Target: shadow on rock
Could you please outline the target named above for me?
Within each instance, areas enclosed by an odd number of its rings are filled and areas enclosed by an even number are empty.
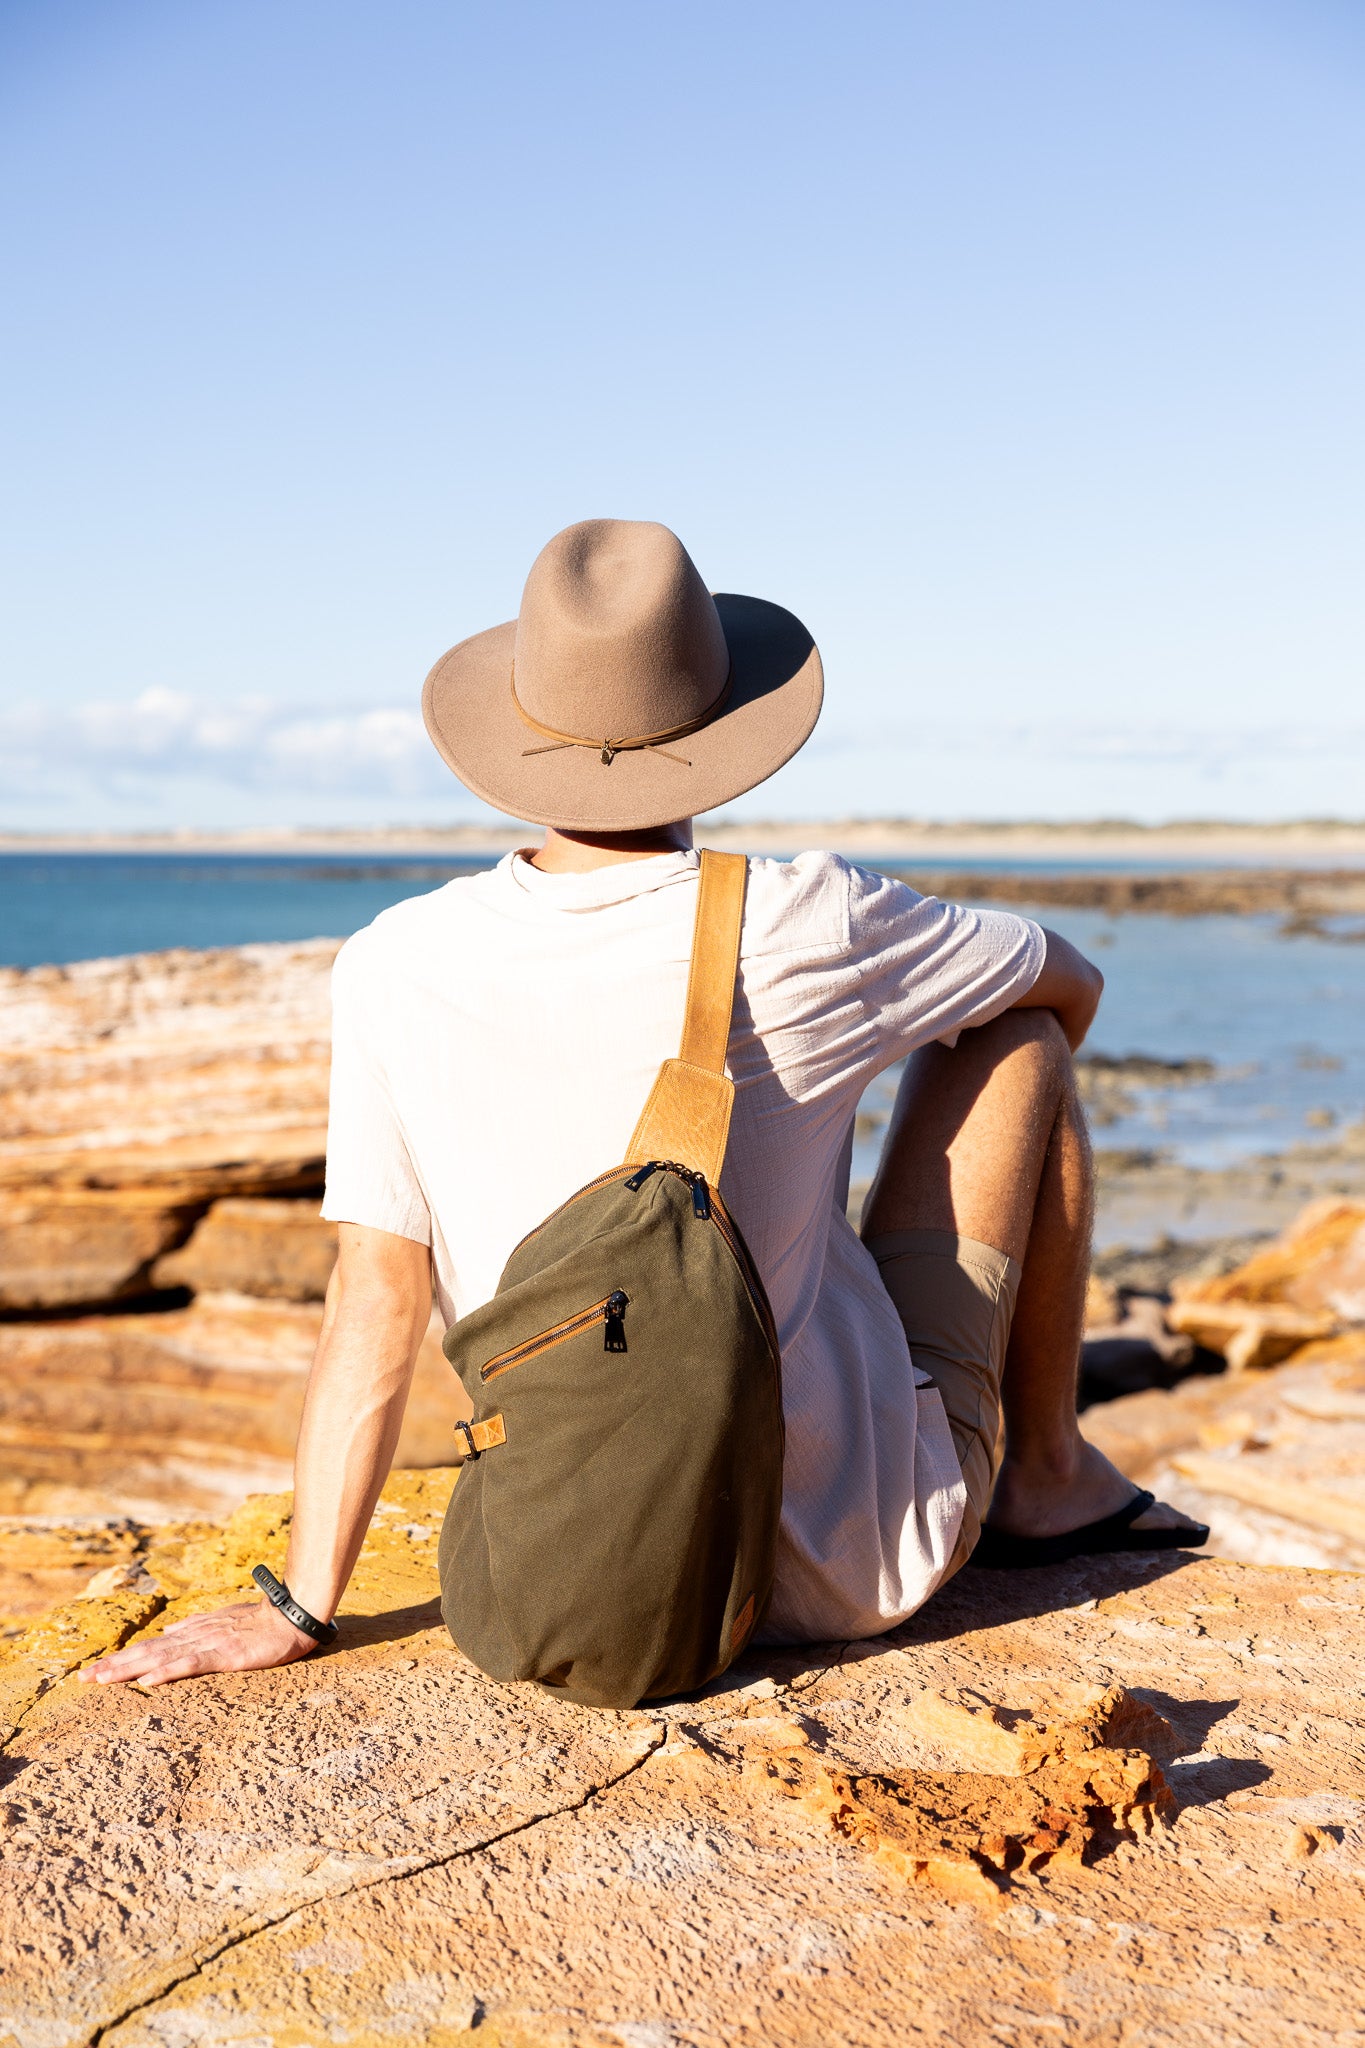
[[[443,1625],[439,1596],[418,1603],[384,1611],[371,1615],[341,1615],[338,1619],[338,1635],[332,1648],[338,1651],[401,1641]]]
[[[1165,1771],[1166,1782],[1180,1812],[1225,1801],[1230,1795],[1265,1783],[1273,1777],[1271,1766],[1252,1759],[1215,1756],[1168,1766]]]
[[[906,1622],[881,1640],[888,1648],[949,1639],[974,1631],[1070,1609],[1149,1586],[1202,1559],[1194,1550],[1114,1553],[1070,1560],[1060,1564],[1011,1571],[963,1570]]]
[[[1158,1689],[1139,1685],[1132,1688],[1133,1697],[1152,1709],[1169,1723],[1180,1745],[1170,1752],[1171,1757],[1193,1754],[1203,1749],[1213,1728],[1242,1704],[1237,1697],[1224,1700],[1185,1699]]]
[[[879,1637],[819,1643],[755,1645],[700,1692],[679,1698],[718,1698],[770,1689],[796,1695],[818,1681],[818,1677],[846,1662],[865,1663],[894,1652],[933,1642],[944,1642],[979,1631],[1092,1605],[1105,1598],[1151,1585],[1202,1559],[1197,1552],[1115,1553],[1014,1572],[964,1570],[904,1623]]]

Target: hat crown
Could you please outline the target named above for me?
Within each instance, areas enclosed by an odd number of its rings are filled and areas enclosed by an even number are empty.
[[[516,628],[514,653],[516,698],[529,717],[547,729],[587,741],[628,740],[667,732],[702,718],[724,693],[731,661],[717,607],[681,541],[666,527],[649,521],[590,520],[568,527],[551,540],[536,559],[527,578]]]

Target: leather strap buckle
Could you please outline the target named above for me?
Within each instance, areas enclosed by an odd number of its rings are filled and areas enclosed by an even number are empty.
[[[475,1461],[484,1453],[506,1442],[506,1429],[503,1416],[499,1413],[473,1424],[466,1420],[458,1420],[453,1425],[453,1433],[464,1438],[465,1454],[457,1461],[461,1467],[465,1462]]]

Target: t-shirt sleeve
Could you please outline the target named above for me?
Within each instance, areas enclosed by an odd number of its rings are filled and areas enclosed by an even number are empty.
[[[851,870],[850,931],[852,957],[865,964],[860,994],[877,1034],[886,1065],[930,1041],[952,1047],[963,1029],[988,1023],[1030,990],[1043,968],[1046,952],[1045,933],[1032,920],[1004,911],[977,909],[920,895],[906,884],[856,866]]]
[[[326,1220],[353,1223],[431,1244],[431,1218],[385,1075],[367,998],[377,979],[365,973],[360,951],[352,940],[337,957],[332,977],[332,1048],[325,1195],[321,1213]]]

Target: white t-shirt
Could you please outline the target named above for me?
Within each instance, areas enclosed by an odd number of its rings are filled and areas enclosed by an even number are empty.
[[[737,1090],[722,1189],[766,1283],[780,1339],[787,1438],[779,1564],[766,1633],[790,1640],[856,1639],[888,1629],[918,1607],[940,1579],[954,1548],[965,1493],[940,1398],[911,1363],[903,1329],[871,1259],[844,1217],[855,1110],[870,1079],[914,1048],[992,1019],[1028,990],[1043,966],[1045,938],[1027,919],[922,898],[906,885],[819,852],[751,862],[728,1065]],[[491,1298],[513,1246],[577,1188],[621,1159],[660,1063],[678,1051],[695,910],[698,855],[680,852],[576,874],[544,874],[521,855],[391,908],[346,943],[336,962],[326,1215],[432,1245],[437,1302],[448,1323]]]

